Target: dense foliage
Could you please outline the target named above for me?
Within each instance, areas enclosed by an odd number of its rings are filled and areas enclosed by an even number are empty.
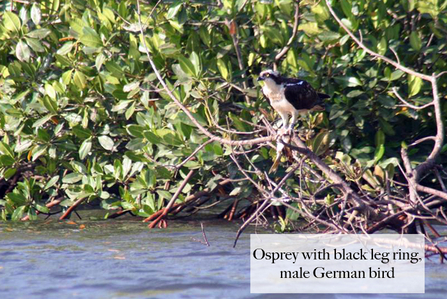
[[[195,173],[183,189],[177,201],[182,202],[190,194],[207,189],[212,200],[230,197],[248,202],[256,199],[253,185],[242,176],[229,156],[234,149],[216,142],[209,143],[181,167],[175,167],[208,140],[165,93],[148,63],[140,37],[136,1],[78,0],[71,1],[46,0],[42,1],[3,1],[0,7],[0,194],[1,218],[16,220],[23,218],[35,219],[37,213],[48,213],[51,201],[59,200],[60,207],[67,208],[78,202],[97,202],[105,209],[129,210],[139,216],[147,217],[166,205],[191,169]],[[402,106],[390,89],[397,86],[401,95],[418,107],[431,100],[431,86],[418,78],[407,75],[380,60],[373,60],[353,42],[331,17],[324,1],[299,0],[299,24],[295,39],[293,33],[296,2],[291,0],[260,1],[240,0],[196,1],[141,1],[141,15],[148,46],[157,66],[174,93],[202,125],[217,135],[232,139],[247,138],[233,131],[253,132],[264,116],[272,123],[278,118],[262,96],[256,78],[260,71],[273,66],[276,55],[291,41],[291,47],[277,65],[281,73],[306,79],[317,89],[331,95],[325,112],[313,114],[300,120],[301,136],[306,139],[309,147],[345,178],[364,192],[376,197],[386,188],[399,186],[386,184],[388,180],[402,181],[403,177],[399,170],[400,148],[420,137],[434,134],[435,126],[431,109],[417,110]],[[369,48],[425,74],[447,70],[447,0],[340,0],[332,4],[343,21]],[[274,147],[264,145],[247,154],[251,163],[241,161],[245,168],[268,170],[276,153]],[[428,141],[409,150],[410,159],[415,163],[425,160],[432,146]],[[303,194],[309,196],[318,186],[318,182],[307,181]],[[236,180],[217,192],[212,192],[225,177]],[[286,184],[294,193],[301,185],[293,176]],[[444,98],[447,82],[445,75],[439,79],[439,90]],[[281,177],[290,164],[284,160],[275,176]],[[433,176],[425,177],[426,184],[435,184]],[[333,192],[325,195],[328,201],[339,195]],[[443,115],[447,115],[447,106],[443,100]],[[255,181],[262,179],[253,173]]]

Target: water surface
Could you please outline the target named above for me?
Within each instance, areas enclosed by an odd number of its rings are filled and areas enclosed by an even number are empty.
[[[426,295],[306,295],[250,294],[249,233],[241,235],[237,248],[231,248],[239,224],[222,221],[203,221],[211,247],[207,247],[199,242],[202,238],[200,222],[170,221],[168,229],[148,229],[147,225],[138,221],[120,220],[108,220],[104,221],[77,221],[73,222],[43,221],[23,223],[0,223],[0,298],[259,298],[437,298],[447,298],[447,267],[440,264],[437,259],[426,261]]]

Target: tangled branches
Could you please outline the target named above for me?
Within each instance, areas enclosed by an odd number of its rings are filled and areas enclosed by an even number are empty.
[[[434,146],[427,160],[416,166],[411,162],[405,147],[400,150],[404,167],[399,166],[406,181],[402,182],[394,181],[385,174],[382,175],[384,187],[367,192],[361,185],[362,180],[370,182],[375,179],[341,155],[338,159],[338,167],[332,168],[321,158],[308,148],[297,136],[293,136],[290,143],[279,137],[269,124],[259,127],[269,135],[248,140],[231,140],[217,136],[198,123],[192,114],[176,97],[168,87],[153,61],[146,44],[138,6],[140,30],[147,58],[159,81],[170,98],[190,119],[199,130],[210,139],[232,147],[233,151],[231,158],[237,167],[242,178],[250,182],[256,190],[256,199],[252,201],[256,209],[245,221],[239,230],[235,241],[246,227],[255,220],[259,220],[261,215],[273,206],[282,205],[307,220],[307,224],[303,228],[310,228],[335,233],[373,233],[389,226],[399,232],[416,233],[416,223],[421,224],[421,232],[425,233],[425,226],[438,236],[436,231],[427,220],[435,220],[441,223],[447,223],[447,218],[443,208],[447,198],[446,189],[440,176],[436,161],[444,142],[444,131],[437,80],[441,74],[426,75],[415,71],[369,49],[346,26],[338,17],[327,0],[326,1],[330,13],[356,44],[374,58],[383,60],[397,69],[431,83],[433,95],[432,102],[416,109],[434,108],[437,131],[436,135],[417,140],[409,145],[412,147],[426,141],[434,141]],[[248,147],[259,146],[269,146],[274,148],[273,141],[284,143],[291,151],[290,159],[293,163],[288,172],[278,181],[256,166],[247,155]],[[437,177],[441,190],[422,185],[420,179],[429,174],[433,174]],[[396,95],[406,107],[412,108],[416,107],[403,99],[394,88]],[[296,188],[287,187],[285,183],[289,179],[298,182]],[[246,170],[243,166],[242,159],[249,165]],[[233,132],[236,136],[239,132]]]

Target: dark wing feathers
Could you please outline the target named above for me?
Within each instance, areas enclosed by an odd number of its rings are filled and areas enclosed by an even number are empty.
[[[286,99],[293,105],[295,109],[300,110],[308,110],[312,109],[315,105],[320,104],[320,96],[313,88],[309,83],[303,80],[295,79],[287,79],[288,82],[283,83],[285,88],[284,91]]]

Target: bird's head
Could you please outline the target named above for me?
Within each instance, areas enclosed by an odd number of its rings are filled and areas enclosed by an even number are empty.
[[[277,84],[279,82],[277,82],[280,76],[281,75],[277,72],[272,70],[266,70],[261,72],[259,78],[258,76],[258,81],[265,81],[268,85],[269,83],[273,83]]]

